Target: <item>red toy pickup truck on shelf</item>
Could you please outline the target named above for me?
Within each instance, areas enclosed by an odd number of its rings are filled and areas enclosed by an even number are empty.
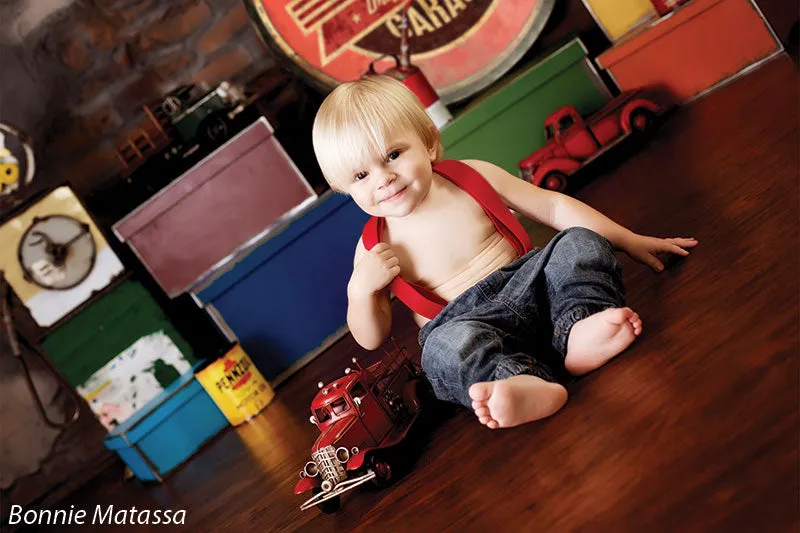
[[[521,178],[535,185],[551,190],[562,191],[566,188],[568,176],[618,143],[632,133],[641,133],[653,127],[664,109],[650,98],[641,90],[625,92],[610,101],[599,111],[585,119],[580,116],[574,106],[565,106],[549,115],[544,124],[547,144],[520,162],[519,166]]]
[[[381,486],[389,481],[392,471],[385,449],[402,441],[418,417],[420,406],[418,387],[425,386],[420,362],[394,342],[394,349],[380,361],[365,369],[353,358],[357,370],[346,369],[344,376],[327,385],[319,384],[319,390],[311,404],[311,422],[317,426],[321,433],[312,447],[311,459],[299,474],[301,478],[293,492],[298,495],[312,490],[313,496],[300,506],[302,511],[315,505],[326,514],[339,510],[341,494],[365,483]]]

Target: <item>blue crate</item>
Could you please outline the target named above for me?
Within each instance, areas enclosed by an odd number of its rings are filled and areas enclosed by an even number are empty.
[[[116,452],[131,469],[137,478],[143,481],[163,481],[163,476],[187,460],[207,441],[229,426],[229,422],[205,390],[190,371],[179,378],[125,422],[106,435],[103,442],[107,448]]]
[[[311,355],[317,353],[346,330],[347,286],[353,267],[353,255],[364,224],[369,217],[347,196],[327,192],[301,214],[273,233],[270,238],[247,251],[243,259],[193,295],[205,306],[214,308],[220,322],[233,333],[265,378],[272,381],[280,376],[284,378]]]

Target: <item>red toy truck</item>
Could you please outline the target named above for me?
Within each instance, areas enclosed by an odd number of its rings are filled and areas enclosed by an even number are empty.
[[[418,417],[420,406],[418,387],[424,386],[424,380],[419,361],[395,343],[394,350],[378,362],[365,369],[353,358],[357,370],[346,369],[344,376],[326,385],[319,383],[319,390],[311,404],[311,422],[319,428],[320,434],[312,448],[311,459],[299,474],[301,478],[294,490],[295,495],[311,491],[313,496],[300,506],[302,511],[316,505],[322,512],[331,513],[339,510],[341,494],[367,482],[380,486],[391,479],[391,465],[384,450],[402,441]]]
[[[549,115],[544,124],[547,144],[523,160],[519,163],[520,177],[533,184],[550,190],[563,191],[567,184],[567,177],[632,133],[644,132],[652,127],[664,109],[646,96],[642,90],[624,92],[610,101],[599,111],[585,119],[580,116],[574,106],[565,106]]]

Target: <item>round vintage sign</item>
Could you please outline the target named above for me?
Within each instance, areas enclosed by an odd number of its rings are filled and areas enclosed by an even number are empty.
[[[525,52],[539,35],[552,9],[555,0],[414,0],[408,10],[411,62],[422,69],[444,103],[451,103],[468,97],[492,83],[509,69]],[[358,78],[366,71],[370,62],[382,54],[399,54],[401,9],[407,0],[244,0],[249,12],[266,43],[317,88],[327,91],[342,82]]]

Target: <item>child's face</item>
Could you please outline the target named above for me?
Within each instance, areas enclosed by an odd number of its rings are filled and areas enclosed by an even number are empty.
[[[436,157],[436,147],[427,148],[417,134],[410,132],[405,132],[389,137],[386,152],[381,158],[366,156],[361,166],[357,168],[351,177],[342,179],[340,187],[342,191],[350,195],[359,207],[368,214],[381,217],[404,217],[412,213],[429,192],[433,174],[432,165]]]

